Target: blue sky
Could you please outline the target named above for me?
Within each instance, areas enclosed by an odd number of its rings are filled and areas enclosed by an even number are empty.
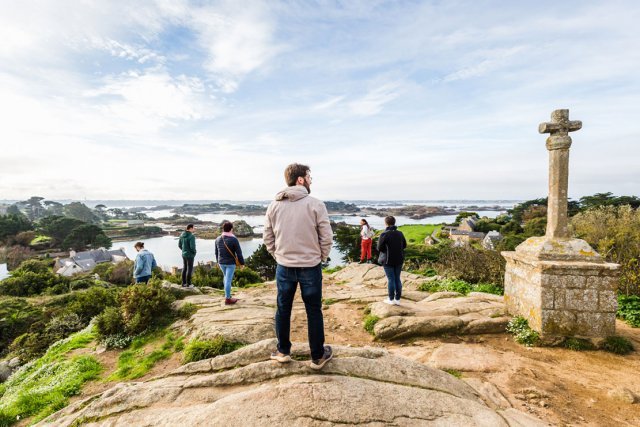
[[[34,194],[53,199],[205,199],[268,200],[283,184],[282,169],[294,160],[312,166],[313,194],[325,199],[525,199],[547,195],[547,151],[537,127],[556,108],[569,108],[572,119],[583,120],[583,129],[573,134],[569,193],[572,198],[603,191],[637,195],[640,184],[640,3],[633,1],[502,2],[498,1],[266,1],[58,1],[6,2],[0,5],[0,199],[22,199]]]

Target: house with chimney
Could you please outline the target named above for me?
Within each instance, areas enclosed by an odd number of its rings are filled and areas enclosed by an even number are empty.
[[[71,276],[75,274],[93,271],[96,265],[109,262],[115,264],[123,261],[129,259],[126,254],[123,248],[112,250],[108,250],[104,248],[99,249],[80,252],[70,251],[68,258],[57,258],[54,267],[56,273],[63,276]]]

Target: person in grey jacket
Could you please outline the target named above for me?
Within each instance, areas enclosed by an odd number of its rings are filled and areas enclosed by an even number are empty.
[[[133,276],[134,276],[136,283],[148,283],[151,277],[153,269],[157,266],[155,258],[153,254],[144,248],[144,242],[137,242],[134,247],[138,253],[135,260]]]
[[[321,262],[327,259],[331,250],[333,235],[326,207],[323,202],[310,196],[311,177],[309,166],[291,163],[285,170],[286,188],[278,193],[266,212],[263,238],[268,251],[276,258],[277,309],[275,319],[276,334],[278,339],[277,350],[271,354],[271,359],[283,363],[291,361],[290,321],[293,302],[298,284],[300,288],[307,315],[309,346],[311,351],[311,369],[321,369],[332,357],[332,348],[324,345],[325,338],[322,308],[322,273]]]

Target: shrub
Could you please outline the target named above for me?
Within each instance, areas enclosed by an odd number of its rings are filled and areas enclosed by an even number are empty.
[[[454,292],[458,292],[464,295],[468,294],[472,290],[472,286],[468,283],[462,280],[446,279],[441,280],[436,280],[428,282],[423,283],[418,286],[418,290],[428,292],[440,292],[445,291]]]
[[[244,346],[244,343],[226,340],[223,336],[218,336],[210,340],[205,340],[195,339],[190,341],[187,345],[184,351],[183,363],[188,363],[211,358],[232,352]]]
[[[223,288],[223,276],[222,271],[218,268],[211,268],[210,266],[198,265],[194,267],[192,279],[192,283],[197,287],[208,286],[216,288]]]
[[[168,289],[156,285],[133,285],[122,291],[119,297],[124,322],[127,333],[132,335],[142,332],[163,316],[166,318],[171,311],[171,304],[175,299]]]
[[[619,336],[608,336],[602,345],[602,349],[609,352],[621,355],[625,355],[634,351],[634,347],[632,343],[627,339],[623,337]]]
[[[7,269],[11,270],[15,269],[24,261],[35,256],[35,252],[29,248],[24,247],[20,246],[13,246],[6,251],[4,256],[7,264]]]
[[[258,273],[254,271],[249,268],[244,268],[242,269],[236,269],[233,280],[232,285],[239,287],[245,287],[246,285],[264,282]]]
[[[571,350],[576,351],[583,351],[594,350],[595,346],[591,342],[590,340],[573,337],[568,337],[570,338],[566,338],[562,345],[564,347]]]
[[[503,285],[506,261],[498,252],[489,250],[477,249],[469,246],[455,247],[451,246],[442,249],[435,268],[444,275],[464,280],[470,283],[494,283],[498,285]]]
[[[640,327],[640,297],[636,295],[624,296],[626,295],[619,295],[618,298],[618,305],[617,316],[622,319],[632,327]]]
[[[101,279],[106,280],[108,279],[108,274],[114,265],[110,263],[100,263],[102,264],[97,264],[92,271],[92,273],[97,274]]]
[[[119,334],[106,336],[107,337],[100,338],[100,342],[108,349],[124,349],[128,347],[131,343],[134,338],[130,336],[122,333]]]
[[[29,271],[25,271],[5,279],[0,282],[0,294],[15,296],[28,296],[40,294],[51,287],[51,294],[64,293],[68,291],[68,287],[69,279],[65,277],[56,275],[51,271],[44,273],[36,273]]]
[[[540,337],[538,333],[530,328],[526,319],[520,316],[517,316],[510,320],[507,326],[507,332],[513,334],[516,341],[517,342],[524,345],[528,347],[534,346],[538,344],[540,340]]]
[[[125,260],[116,264],[112,264],[112,265],[109,271],[107,280],[111,283],[123,285],[130,285],[133,281],[133,261],[129,260]]]
[[[181,306],[177,311],[177,316],[183,319],[190,319],[192,315],[196,313],[198,309],[199,308],[195,305],[191,303],[186,303]]]
[[[80,279],[72,280],[69,284],[69,290],[72,291],[86,289],[96,285],[96,281],[94,279],[90,278],[84,278]]]
[[[93,287],[87,290],[75,292],[70,296],[67,304],[66,311],[77,314],[86,324],[94,317],[100,314],[108,307],[112,307],[117,305],[117,290],[99,287]]]
[[[103,312],[96,317],[95,324],[96,333],[100,341],[102,341],[107,337],[121,335],[125,333],[125,326],[121,311],[118,307],[107,307]]]
[[[265,280],[272,280],[275,278],[276,268],[277,264],[275,260],[267,250],[265,244],[260,244],[254,253],[246,259],[246,266],[255,271]]]
[[[33,231],[24,231],[19,233],[14,237],[15,242],[20,245],[23,246],[28,247],[35,238],[37,234]]]
[[[375,324],[381,319],[378,316],[367,314],[364,319],[364,324],[363,326],[366,331],[373,335],[374,333],[374,328]]]
[[[27,332],[32,325],[38,326],[44,318],[43,311],[39,308],[32,305],[24,299],[20,298],[7,298],[0,300],[0,357],[4,356],[7,351],[10,344],[15,338]]]
[[[56,341],[65,338],[73,333],[83,329],[86,325],[76,313],[67,313],[52,318],[47,324],[44,333],[46,335],[51,337],[52,341]]]

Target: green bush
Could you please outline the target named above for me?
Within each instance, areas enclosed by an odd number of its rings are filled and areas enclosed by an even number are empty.
[[[108,349],[124,349],[128,347],[131,343],[134,338],[130,336],[122,333],[119,334],[106,336],[107,337],[100,338],[100,342]]]
[[[457,292],[465,295],[472,291],[472,285],[462,280],[448,279],[441,280],[436,280],[428,282],[423,283],[416,288],[421,291],[430,292],[441,292],[446,291],[453,292]]]
[[[210,266],[198,265],[194,267],[192,279],[192,284],[198,287],[208,286],[220,289],[223,288],[223,276],[222,271],[218,268],[211,268]]]
[[[622,319],[632,327],[640,327],[640,296],[634,295],[627,296],[625,295],[619,295],[618,298],[618,305],[617,316]]]
[[[273,280],[275,277],[276,268],[277,264],[274,258],[268,252],[265,244],[261,244],[251,256],[246,259],[246,266],[255,271],[265,280]]]
[[[624,355],[630,353],[634,351],[634,347],[632,343],[627,339],[623,337],[619,336],[608,336],[601,346],[603,350],[620,355]]]
[[[31,305],[27,300],[20,298],[5,298],[0,300],[0,358],[7,353],[10,343],[17,337],[27,332],[31,327],[40,325],[44,318],[43,310],[38,307]]]
[[[68,287],[69,279],[65,277],[57,275],[50,271],[43,273],[36,273],[29,271],[25,271],[5,279],[0,282],[0,294],[14,296],[29,296],[41,294],[50,287],[55,294],[59,294],[68,292]]]
[[[81,278],[83,279],[78,279],[72,280],[69,284],[69,290],[71,291],[75,291],[84,289],[88,289],[96,285],[96,280],[92,278]]]
[[[111,289],[93,286],[89,289],[72,293],[68,300],[67,304],[66,311],[77,314],[86,324],[94,317],[101,313],[108,307],[112,307],[117,305],[117,289]]]
[[[526,346],[529,347],[537,345],[540,341],[539,333],[535,331],[530,328],[526,319],[520,316],[517,316],[510,320],[507,326],[507,332],[513,334],[516,341],[517,342]]]
[[[50,336],[54,342],[67,337],[73,333],[83,329],[87,324],[75,313],[67,313],[52,318],[47,324],[44,332],[46,336]]]
[[[126,330],[128,334],[133,335],[140,333],[163,318],[166,320],[171,312],[171,303],[176,299],[167,289],[157,285],[149,285],[142,284],[130,286],[120,293],[119,299]]]
[[[198,309],[198,308],[195,304],[189,303],[185,303],[187,304],[183,304],[177,311],[177,316],[183,319],[190,319],[192,315],[196,313]]]
[[[378,316],[367,314],[364,319],[364,323],[363,326],[366,331],[373,335],[374,333],[374,328],[375,324],[381,319]]]
[[[573,337],[569,337],[564,340],[562,346],[568,349],[575,351],[585,351],[594,350],[595,346],[591,342],[590,340]]]
[[[244,287],[249,284],[262,283],[263,281],[260,275],[256,272],[246,267],[242,269],[236,269],[232,283],[233,286],[240,287]]]
[[[441,274],[451,277],[463,280],[470,283],[494,283],[502,287],[504,279],[506,262],[499,252],[490,250],[478,249],[468,246],[455,247],[449,246],[441,249],[439,257],[435,267]]]
[[[113,336],[125,333],[125,326],[121,311],[120,311],[119,307],[106,307],[103,312],[96,317],[95,324],[96,333],[100,341],[103,341],[106,337]]]
[[[239,342],[227,341],[223,336],[218,336],[210,340],[205,340],[195,339],[190,341],[187,345],[184,351],[183,363],[188,363],[211,358],[232,352],[244,346],[244,344]]]

